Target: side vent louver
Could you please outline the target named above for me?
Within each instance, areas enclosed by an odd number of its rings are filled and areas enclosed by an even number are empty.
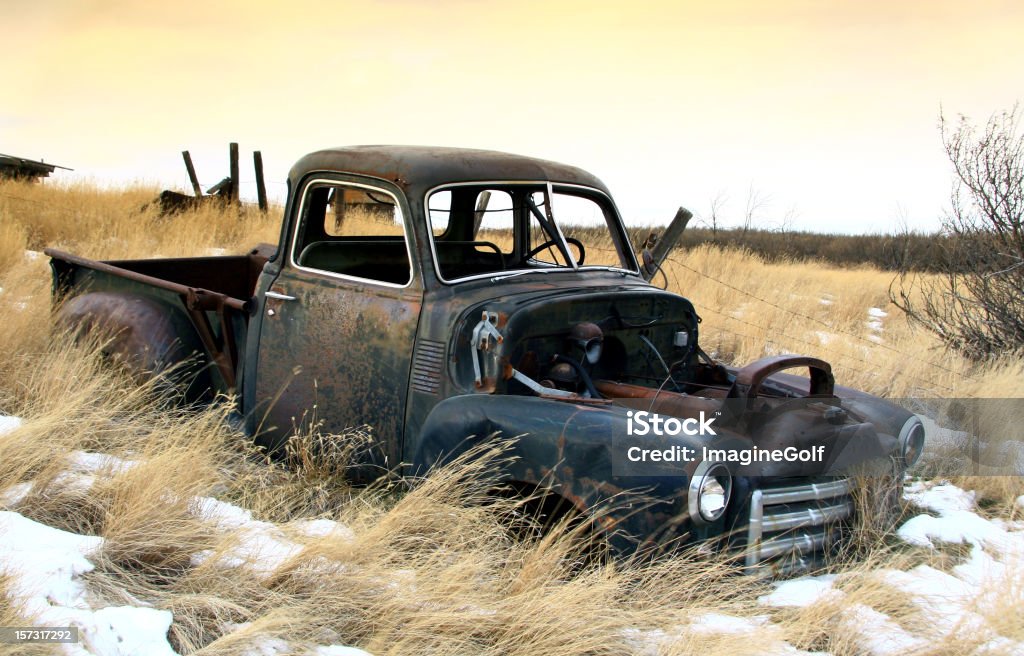
[[[445,343],[427,340],[422,340],[418,343],[412,367],[412,388],[417,391],[433,394],[438,392],[444,360]]]

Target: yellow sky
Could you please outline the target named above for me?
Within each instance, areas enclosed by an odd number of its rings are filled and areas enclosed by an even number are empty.
[[[595,172],[611,186],[629,220],[645,222],[670,217],[681,203],[702,214],[719,191],[727,195],[726,219],[738,222],[750,186],[769,198],[760,222],[771,226],[788,214],[798,228],[850,231],[891,229],[900,213],[920,227],[932,227],[948,196],[949,179],[936,126],[939,109],[983,119],[1024,96],[1024,3],[987,1],[865,2],[498,2],[465,0],[361,2],[302,0],[279,2],[196,0],[156,3],[133,0],[0,0],[0,38],[5,56],[0,72],[0,152],[42,158],[76,168],[62,179],[90,176],[107,182],[143,178],[178,187],[186,184],[179,151],[191,149],[202,181],[211,184],[227,174],[226,142],[239,141],[244,154],[262,149],[269,179],[281,183],[292,161],[313,148],[356,143],[416,143],[490,148],[566,161]]]

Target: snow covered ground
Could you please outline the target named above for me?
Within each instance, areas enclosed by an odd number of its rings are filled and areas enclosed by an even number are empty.
[[[971,555],[948,573],[927,565],[919,565],[907,571],[880,569],[872,573],[878,579],[907,594],[922,618],[913,633],[878,611],[862,604],[854,604],[843,607],[862,638],[858,646],[864,653],[876,656],[894,656],[945,642],[959,632],[966,632],[984,645],[977,653],[1024,654],[1024,642],[1014,641],[999,635],[979,611],[998,601],[994,596],[1015,594],[1024,579],[1024,522],[986,519],[976,514],[975,494],[946,483],[914,482],[906,485],[904,498],[923,510],[899,527],[896,535],[911,545],[934,549],[939,542],[969,545]],[[842,598],[844,593],[835,587],[837,576],[802,577],[779,583],[774,591],[759,600],[768,607],[806,607],[826,599]],[[1024,494],[1015,502],[1024,508]]]
[[[108,606],[96,602],[82,576],[95,568],[90,558],[103,547],[103,537],[76,534],[50,527],[3,508],[15,507],[30,491],[31,483],[20,483],[0,491],[0,573],[9,576],[8,591],[27,616],[34,617],[36,626],[78,627],[79,642],[60,645],[68,655],[76,656],[172,656],[176,654],[166,636],[174,619],[171,612],[144,606]],[[221,555],[217,564],[224,567],[250,567],[260,574],[269,574],[302,549],[273,524],[254,520],[249,511],[211,498],[193,499],[192,511],[224,532],[232,532],[240,538],[230,553]],[[77,452],[71,454],[69,469],[61,475],[66,485],[88,490],[98,476],[111,476],[130,468],[135,463],[104,454]],[[294,523],[293,530],[312,537],[330,534],[352,536],[347,527],[327,519]],[[293,647],[281,640],[263,640],[255,642],[251,652],[253,656],[270,656],[295,653]],[[310,652],[310,656],[368,656],[366,651],[342,645],[323,645]],[[19,418],[0,416],[0,438],[23,425]],[[196,565],[213,555],[203,552],[192,555]]]
[[[1024,644],[1000,635],[984,612],[1000,593],[1022,587],[1024,560],[1024,524],[979,516],[974,493],[940,482],[911,482],[906,486],[905,497],[922,511],[898,528],[897,536],[914,547],[932,551],[942,544],[962,544],[969,555],[946,572],[924,564],[907,570],[879,569],[871,575],[906,594],[921,618],[912,630],[877,608],[856,599],[839,604],[839,621],[853,637],[860,652],[874,656],[902,654],[947,640],[956,632],[968,632],[985,645],[979,653],[1024,654]],[[91,559],[104,545],[101,537],[70,533],[32,521],[13,510],[28,491],[23,483],[0,491],[0,571],[9,577],[8,592],[38,626],[78,626],[80,643],[60,645],[67,654],[81,656],[175,655],[167,636],[174,619],[172,612],[145,605],[111,606],[98,602],[83,575],[95,568]],[[697,614],[673,631],[634,631],[627,638],[639,654],[656,654],[672,642],[707,635],[751,636],[765,654],[796,655],[813,653],[799,650],[785,640],[782,628],[771,620],[777,609],[798,609],[844,600],[842,574],[799,578],[776,583],[773,590],[758,600],[764,612],[748,616],[709,612]],[[194,565],[216,558],[215,565],[226,568],[248,568],[259,576],[268,576],[303,549],[301,538],[332,534],[346,540],[354,536],[348,527],[326,519],[293,523],[286,528],[254,519],[249,510],[209,497],[196,497],[190,504],[191,512],[237,540],[228,552],[200,552],[192,555]],[[74,453],[66,475],[68,483],[89,487],[96,477],[113,475],[134,463],[97,453]],[[286,640],[270,638],[254,641],[250,653],[255,656],[295,653]],[[307,653],[316,656],[366,656],[366,651],[342,645],[322,645]],[[18,418],[0,416],[0,436],[21,426]],[[241,631],[245,624],[228,628]],[[1024,507],[1024,495],[1016,501]]]

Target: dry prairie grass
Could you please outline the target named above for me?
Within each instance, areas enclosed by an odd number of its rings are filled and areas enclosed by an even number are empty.
[[[959,487],[976,492],[977,503],[981,511],[987,515],[1007,519],[1011,521],[1020,520],[1024,515],[1024,505],[1016,501],[1024,495],[1024,477],[1003,475],[963,475],[950,477],[950,482]]]
[[[4,224],[18,225],[24,230],[27,249],[38,251],[47,246],[72,251],[83,256],[107,259],[125,259],[143,257],[204,255],[213,249],[226,249],[230,252],[237,252],[261,242],[276,242],[280,225],[280,208],[274,208],[266,215],[247,207],[241,211],[206,204],[198,210],[162,217],[155,199],[159,191],[142,186],[134,186],[117,190],[103,190],[93,185],[83,183],[61,186],[0,181],[0,217],[5,217]],[[0,231],[0,238],[7,240],[13,238]],[[4,250],[0,246],[0,267]]]
[[[794,262],[768,263],[749,253],[700,247],[671,256],[664,268],[671,288],[691,298],[702,318],[702,348],[736,364],[778,353],[800,353],[821,357],[832,364],[839,384],[859,388],[884,397],[972,397],[981,394],[1014,397],[1024,395],[1024,382],[1006,375],[1003,386],[987,385],[988,377],[1020,364],[1012,361],[996,362],[981,370],[963,358],[946,352],[935,338],[910,324],[887,300],[892,274],[869,268],[842,269],[815,264]],[[882,311],[888,316],[871,316],[871,307]]]
[[[275,241],[278,217],[196,213],[161,219],[137,208],[155,194],[149,189],[120,193],[23,185],[0,187],[0,212],[15,228],[0,232],[0,304],[6,311],[0,334],[0,412],[25,417],[24,426],[0,440],[0,490],[31,482],[31,490],[13,509],[56,527],[103,536],[106,540],[87,582],[98,600],[112,605],[144,602],[175,613],[170,639],[180,653],[237,655],[278,637],[294,648],[327,641],[361,645],[375,654],[655,654],[765,654],[784,640],[798,648],[853,656],[867,651],[856,613],[873,608],[910,631],[921,622],[920,611],[876,573],[925,563],[945,569],[950,563],[941,553],[896,546],[881,531],[832,565],[842,595],[801,609],[767,609],[756,600],[770,585],[732,574],[729,563],[688,554],[655,562],[582,563],[581,545],[568,530],[528,544],[511,539],[497,518],[515,511],[510,502],[485,495],[503,453],[499,445],[437,472],[408,491],[386,486],[354,491],[343,480],[344,453],[332,461],[310,457],[310,444],[336,436],[298,435],[295,467],[262,463],[224,421],[222,408],[187,414],[172,411],[149,389],[129,383],[101,366],[97,344],[76,343],[51,327],[45,262],[23,257],[21,250],[57,244],[97,258],[200,254],[213,247],[240,251],[259,241]],[[907,352],[901,357],[843,333],[866,336],[867,307],[884,307],[888,276],[868,269],[847,271],[795,263],[767,265],[742,253],[700,249],[674,256],[690,268],[670,263],[666,272],[674,289],[694,299],[701,314],[704,346],[738,362],[765,354],[766,349],[811,352],[834,362],[841,382],[895,395],[948,385],[962,395],[1021,393],[1020,363],[994,363],[980,372],[934,349],[935,345],[893,313],[885,319],[884,343]],[[247,539],[241,530],[220,530],[194,512],[193,499],[210,496],[240,504],[301,548],[267,576],[247,566],[224,565]],[[979,608],[1003,636],[1020,639],[1023,583],[997,598],[978,599]],[[989,479],[960,479],[994,501],[990,512],[1010,519],[1020,479]],[[123,470],[114,462],[87,478],[67,479],[81,450],[139,463]],[[707,613],[725,613],[752,621],[753,632],[707,632],[691,622]],[[805,313],[834,327],[839,335],[814,353],[803,342],[821,327],[802,325],[791,312]],[[984,639],[962,633],[917,653],[972,653]],[[352,531],[310,536],[298,527],[303,519],[336,519]],[[0,625],[22,625],[30,619],[8,602],[0,576]],[[27,197],[47,211],[26,211],[3,194]],[[844,360],[872,362],[876,374],[859,376]],[[773,304],[766,304],[708,279],[710,275]],[[915,359],[941,362],[955,373],[944,373]],[[200,563],[192,558],[198,551],[212,554]]]

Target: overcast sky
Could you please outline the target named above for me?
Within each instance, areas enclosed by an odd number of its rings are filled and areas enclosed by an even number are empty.
[[[496,1],[184,0],[156,3],[138,0],[0,0],[0,151],[74,167],[52,180],[94,179],[106,184],[141,180],[184,189],[188,185],[179,151],[191,150],[202,184],[212,185],[228,174],[227,142],[241,143],[243,195],[254,196],[251,150],[262,150],[271,194],[282,195],[288,168],[302,154],[322,147],[373,143],[428,144],[495,149],[562,161],[593,171],[611,187],[628,222],[665,222],[680,204],[705,217],[714,196],[724,197],[723,222],[738,224],[751,189],[763,202],[754,220],[758,225],[835,232],[890,231],[904,217],[913,228],[934,229],[948,198],[951,178],[938,133],[938,113],[970,115],[977,123],[1024,97],[1024,3],[1013,1],[796,0],[703,2]]]

